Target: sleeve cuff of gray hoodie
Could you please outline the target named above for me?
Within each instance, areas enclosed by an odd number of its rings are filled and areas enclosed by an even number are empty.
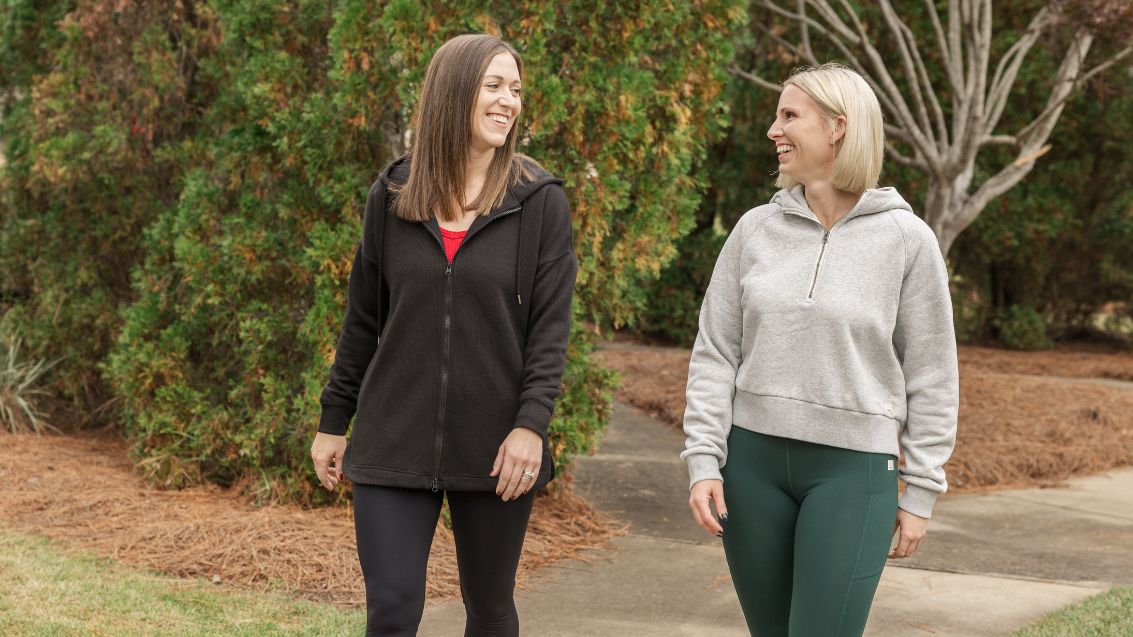
[[[688,455],[685,459],[688,467],[690,479],[689,489],[697,482],[709,479],[722,480],[719,462],[715,456],[707,454]]]
[[[899,500],[898,507],[908,512],[923,518],[930,518],[934,505],[939,493],[910,484],[906,484],[906,490]]]

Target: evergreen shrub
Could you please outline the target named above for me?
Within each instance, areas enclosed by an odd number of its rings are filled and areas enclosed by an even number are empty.
[[[333,357],[365,195],[384,165],[406,151],[408,126],[427,61],[442,42],[462,32],[488,32],[506,38],[523,53],[526,70],[521,148],[564,179],[573,215],[580,272],[563,395],[552,422],[551,443],[561,470],[575,454],[591,450],[610,414],[613,375],[590,362],[590,342],[604,330],[633,321],[648,300],[643,287],[675,253],[674,241],[690,229],[703,184],[696,169],[725,120],[721,95],[734,32],[745,6],[733,0],[637,3],[521,1],[490,6],[477,2],[261,0],[143,3],[84,0],[65,13],[57,38],[42,36],[43,72],[25,78],[24,92],[0,122],[8,165],[2,171],[3,299],[11,299],[13,328],[21,329],[38,358],[61,352],[74,354],[59,370],[63,388],[88,412],[108,403],[134,445],[134,456],[144,475],[157,484],[178,487],[208,481],[235,486],[264,500],[315,502],[329,497],[315,482],[308,452],[318,418],[318,396]]]

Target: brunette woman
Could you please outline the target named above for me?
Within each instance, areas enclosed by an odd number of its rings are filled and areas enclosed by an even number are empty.
[[[468,636],[518,636],[519,624],[513,600],[515,575],[535,492],[554,477],[546,436],[563,372],[577,262],[572,247],[572,226],[562,182],[516,151],[517,122],[522,110],[522,60],[514,48],[492,35],[462,35],[443,44],[431,59],[421,91],[410,156],[388,165],[367,195],[361,240],[354,258],[342,331],[321,401],[322,415],[311,453],[320,483],[330,491],[346,478],[353,484],[357,544],[367,596],[367,636],[415,635],[424,605],[426,564],[442,501],[447,496],[452,517]],[[356,415],[349,442],[344,435]]]

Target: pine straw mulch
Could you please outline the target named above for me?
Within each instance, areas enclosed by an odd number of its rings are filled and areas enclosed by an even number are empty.
[[[258,507],[215,486],[173,491],[149,489],[132,471],[125,442],[101,434],[86,432],[69,436],[0,435],[0,523],[7,528],[44,535],[107,558],[183,577],[203,577],[247,590],[283,590],[299,597],[346,607],[365,606],[364,584],[357,558],[352,506],[311,509],[277,505]],[[552,495],[540,495],[536,501],[516,581],[521,588],[532,572],[564,558],[585,559],[584,549],[610,546],[610,537],[624,532],[624,526],[593,510],[585,500],[564,488]],[[451,532],[439,524],[434,538],[427,576],[427,600],[432,603],[460,597],[454,544]]]
[[[1133,464],[1133,389],[1090,384],[1089,378],[1133,380],[1133,353],[1099,350],[1095,347],[1034,352],[1016,352],[976,347],[959,348],[961,387],[958,440],[953,456],[946,466],[951,491],[968,491],[1055,485],[1071,476],[1094,473]],[[685,350],[640,347],[622,342],[596,352],[597,360],[622,374],[625,382],[617,395],[618,400],[633,405],[679,428],[685,407],[684,395],[690,352]],[[1080,382],[1050,379],[1044,376],[1084,379]]]

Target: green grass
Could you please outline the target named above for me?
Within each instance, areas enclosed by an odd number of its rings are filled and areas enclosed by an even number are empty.
[[[297,600],[280,592],[250,593],[196,579],[190,580],[153,573],[62,548],[41,537],[19,533],[0,527],[0,634],[6,637],[123,636],[162,635],[199,636],[359,635],[365,632],[365,618],[362,610],[343,611],[330,606]]]
[[[1011,637],[1124,637],[1133,635],[1133,587],[1113,588],[1105,593],[1091,597],[1079,603],[1049,614],[1033,624],[1016,633]]]

